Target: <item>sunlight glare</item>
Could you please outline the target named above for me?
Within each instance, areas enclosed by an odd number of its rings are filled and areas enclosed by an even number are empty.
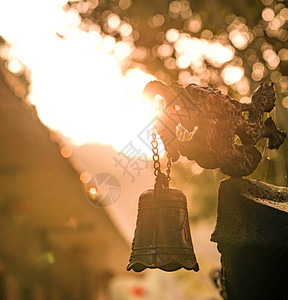
[[[79,16],[73,9],[66,12],[62,10],[65,0],[54,0],[45,4],[45,14],[35,13],[35,10],[40,12],[43,8],[41,3],[35,0],[24,2],[18,0],[19,7],[15,11],[15,3],[5,2],[6,8],[0,11],[0,33],[8,42],[11,46],[8,53],[1,48],[1,54],[10,60],[9,67],[13,72],[20,71],[20,67],[16,63],[16,59],[29,68],[31,72],[28,100],[37,107],[38,115],[42,122],[55,131],[59,131],[74,143],[81,144],[88,142],[94,142],[111,145],[118,150],[135,137],[150,120],[155,112],[151,112],[151,105],[142,99],[142,92],[148,81],[156,79],[137,68],[130,70],[123,76],[119,63],[132,53],[131,45],[121,42],[116,43],[115,39],[111,36],[100,34],[97,28],[91,27],[89,32],[82,31],[79,27]],[[115,28],[121,25],[117,15],[110,15],[108,21],[110,27]],[[130,26],[122,25],[122,35],[130,35],[132,30]],[[72,153],[68,153],[66,146],[61,149],[61,154],[65,157],[69,157]],[[13,11],[13,17],[5,12]],[[19,30],[18,23],[22,24],[21,32]],[[17,18],[18,24],[14,23]]]
[[[157,94],[156,96],[155,94],[154,101],[154,105],[157,109],[164,110],[166,107],[166,102],[165,97],[164,99],[161,95]]]
[[[44,4],[36,0],[19,1],[6,1],[5,6],[0,12],[0,33],[11,46],[8,53],[6,48],[1,48],[1,55],[7,57],[10,61],[10,69],[16,71],[21,69],[11,59],[19,60],[31,72],[28,100],[36,106],[38,115],[42,122],[55,132],[59,132],[76,144],[92,143],[111,144],[116,150],[120,150],[133,139],[156,117],[157,111],[153,103],[142,98],[143,89],[148,82],[157,78],[136,67],[129,69],[124,75],[121,66],[134,50],[129,38],[132,33],[132,27],[121,20],[117,14],[108,14],[107,19],[108,25],[111,30],[116,30],[126,38],[119,42],[112,36],[104,34],[97,25],[85,26],[86,30],[82,30],[80,25],[80,17],[75,9],[65,11],[61,8],[66,4],[67,0],[51,0],[45,4],[45,14],[43,14]],[[174,69],[177,65],[182,68],[201,70],[205,59],[216,67],[220,67],[234,58],[234,48],[228,45],[224,45],[217,41],[209,41],[181,33],[176,29],[172,28],[166,32],[166,40],[172,45],[164,44],[158,47],[158,52],[164,59],[165,66],[170,69]],[[231,85],[240,81],[243,76],[243,71],[242,67],[226,66],[223,71],[222,75],[226,83]],[[180,76],[183,82],[198,82],[199,78],[188,71]],[[190,23],[191,31],[196,31],[201,24]],[[121,5],[127,8],[131,5],[131,1],[123,0]],[[270,67],[274,67],[278,61],[269,59]],[[169,8],[175,12],[177,1]],[[169,56],[175,51],[175,58]],[[240,90],[244,92],[244,87],[243,83]],[[6,12],[13,11],[13,16]],[[157,26],[163,23],[162,16],[160,22]],[[140,47],[133,54],[141,51]],[[22,24],[20,31],[18,24]],[[83,10],[87,9],[86,5]]]
[[[119,42],[117,42],[114,47],[114,54],[119,61],[121,61],[128,57],[131,54],[132,50],[129,44],[121,41]]]

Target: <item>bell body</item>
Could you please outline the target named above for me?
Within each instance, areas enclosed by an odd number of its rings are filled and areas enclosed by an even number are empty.
[[[155,198],[155,189],[146,190],[139,198],[138,213],[137,222],[132,247],[132,251],[127,269],[139,272],[147,268],[158,268],[167,271],[174,271],[182,268],[198,271],[199,269],[193,249],[191,237],[187,208],[186,197],[180,190],[166,187],[159,190]]]

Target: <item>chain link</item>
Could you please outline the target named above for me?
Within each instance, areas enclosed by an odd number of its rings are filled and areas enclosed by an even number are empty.
[[[160,169],[160,163],[158,149],[158,143],[156,139],[155,127],[154,129],[153,127],[152,134],[152,143],[151,141],[153,155],[154,167],[154,175],[157,177],[159,175]]]
[[[168,152],[167,157],[168,161],[167,162],[167,166],[166,164],[167,168],[166,170],[167,176],[167,181],[169,182],[171,179],[170,174],[171,172],[172,158],[171,156]]]
[[[152,143],[151,141],[153,155],[154,167],[154,174],[157,178],[161,172],[160,165],[160,159],[158,151],[158,143],[156,139],[156,135],[155,128],[153,128],[152,133]],[[171,179],[170,175],[171,171],[172,157],[168,152],[167,157],[168,161],[167,162],[167,167],[166,171],[167,177],[166,175],[167,184]],[[164,175],[163,173],[160,175]]]

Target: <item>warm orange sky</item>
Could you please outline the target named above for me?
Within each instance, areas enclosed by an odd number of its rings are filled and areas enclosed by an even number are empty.
[[[40,119],[53,130],[58,130],[76,144],[82,144],[86,142],[93,142],[111,145],[119,151],[145,127],[153,118],[154,112],[150,105],[141,98],[143,87],[154,77],[137,68],[128,71],[124,76],[121,71],[121,66],[134,49],[133,40],[129,42],[116,42],[114,38],[103,34],[98,27],[92,26],[89,32],[79,30],[80,20],[77,12],[73,10],[66,12],[62,9],[67,0],[52,0],[48,1],[30,0],[24,1],[17,0],[13,1],[1,1],[0,22],[0,34],[7,40],[11,47],[0,47],[0,56],[9,61],[8,68],[15,73],[23,72],[22,64],[26,66],[31,81],[29,99],[36,106]],[[182,35],[175,29],[170,29],[166,34],[168,40],[175,39],[175,46],[180,54],[177,64],[200,63],[204,56],[213,62],[220,65],[231,60],[234,56],[233,47],[224,46],[217,42],[211,43],[202,39],[192,38]],[[228,66],[224,68],[222,75],[229,85],[240,80],[243,76],[242,67]],[[111,14],[107,24],[112,27],[119,26],[123,33],[129,35],[132,29],[129,24],[121,23],[119,17]],[[161,49],[165,52],[170,49]]]
[[[79,26],[80,19],[75,11],[65,12],[61,9],[66,1],[53,0],[47,2],[29,0],[31,1],[6,1],[1,3],[0,20],[0,33],[11,46],[10,50],[6,47],[0,49],[1,57],[9,60],[8,68],[12,71],[18,73],[24,72],[19,60],[30,70],[31,74],[30,78],[31,82],[29,100],[36,105],[39,117],[47,125],[54,130],[58,130],[78,144],[86,142],[94,142],[110,144],[119,150],[144,127],[151,118],[151,111],[141,97],[144,86],[154,77],[137,68],[131,70],[123,77],[120,66],[121,62],[131,53],[132,48],[122,43],[116,43],[113,37],[102,35],[94,29],[89,32],[80,31]],[[59,38],[59,34],[66,38]]]

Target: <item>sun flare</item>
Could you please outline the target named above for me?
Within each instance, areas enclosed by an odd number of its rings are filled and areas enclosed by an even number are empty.
[[[59,132],[75,144],[94,143],[109,144],[119,151],[132,140],[137,140],[137,136],[144,130],[148,140],[149,123],[153,122],[157,112],[154,106],[164,110],[165,104],[161,98],[156,99],[154,104],[142,98],[142,92],[146,84],[156,78],[136,66],[123,74],[123,66],[135,49],[133,42],[129,37],[133,29],[129,24],[124,22],[115,14],[107,15],[107,23],[111,30],[117,29],[126,39],[118,41],[112,36],[104,34],[97,25],[91,25],[86,31],[81,26],[81,19],[76,9],[62,10],[67,0],[52,0],[44,3],[36,0],[28,0],[24,2],[18,0],[13,2],[3,1],[5,8],[0,11],[0,34],[5,38],[9,45],[0,47],[0,57],[7,61],[7,66],[10,71],[18,75],[24,72],[30,81],[28,100],[36,106],[39,117],[43,123],[53,130]],[[163,44],[158,50],[158,54],[163,58],[167,57],[167,68],[170,63],[183,69],[179,74],[179,81],[183,86],[193,82],[200,84],[199,78],[191,75],[187,68],[198,70],[203,69],[206,60],[213,65],[218,67],[232,60],[234,56],[234,48],[230,46],[181,33],[177,29],[170,28],[165,35],[168,42],[173,42],[175,46]],[[247,82],[243,79],[244,71],[241,66],[226,65],[221,74],[225,83],[229,85],[236,84],[241,95],[247,93]],[[146,153],[150,155],[152,150],[140,143],[139,147]],[[170,57],[175,50],[175,59]],[[269,62],[276,65],[277,61]]]
[[[119,150],[139,133],[153,117],[153,111],[150,104],[142,99],[142,90],[149,81],[155,78],[138,68],[131,69],[123,75],[120,65],[121,60],[126,58],[133,50],[127,44],[116,42],[113,37],[100,35],[96,29],[86,32],[79,29],[79,17],[74,11],[64,12],[62,8],[66,1],[55,0],[45,4],[45,13],[42,18],[28,7],[41,8],[41,2],[31,0],[27,2],[16,1],[22,10],[14,10],[11,3],[5,1],[6,9],[0,11],[0,34],[11,44],[7,51],[7,46],[0,49],[0,55],[9,61],[8,68],[16,74],[22,71],[20,60],[31,73],[28,100],[36,106],[39,117],[43,123],[53,130],[60,132],[74,143],[79,144],[97,142],[95,143],[109,144]],[[114,27],[119,20],[112,16],[109,21]],[[7,11],[13,11],[16,15],[11,16]],[[124,33],[130,31],[124,25]],[[19,30],[19,24],[24,27]]]

